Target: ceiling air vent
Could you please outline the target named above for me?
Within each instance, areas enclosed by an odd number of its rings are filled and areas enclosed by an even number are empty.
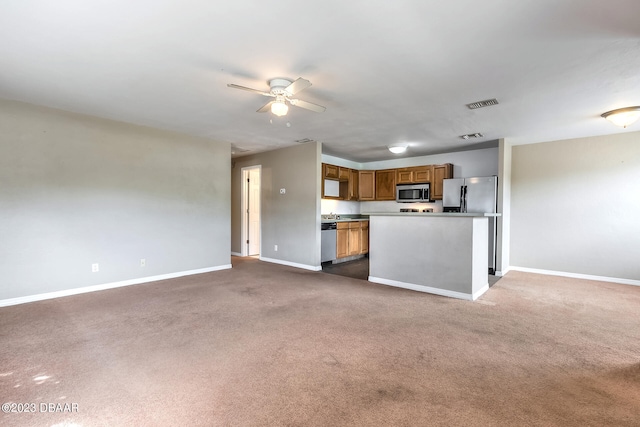
[[[483,134],[479,133],[475,133],[471,134],[461,135],[460,138],[467,140],[474,138],[482,138],[483,136]]]
[[[476,102],[470,104],[466,104],[469,109],[476,109],[494,105],[497,105],[498,103],[497,99],[490,99],[488,100],[487,100]]]
[[[300,143],[301,144],[311,142],[315,140],[313,140],[308,138],[305,138],[301,139],[295,140],[296,143]]]

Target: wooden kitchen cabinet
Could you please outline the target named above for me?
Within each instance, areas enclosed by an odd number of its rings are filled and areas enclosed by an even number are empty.
[[[361,230],[360,239],[361,237],[360,246],[360,254],[364,254],[368,253],[369,249],[369,221],[361,221]]]
[[[322,163],[323,179],[329,179],[343,181],[348,181],[350,174],[350,168],[341,167],[334,165]]]
[[[358,172],[359,181],[358,184],[358,196],[360,201],[371,201],[375,200],[375,176],[376,172],[369,170],[362,170]]]
[[[336,246],[336,258],[343,258],[349,256],[349,222],[337,222]]]
[[[358,200],[359,189],[358,184],[359,180],[358,171],[349,168],[323,163],[322,166],[322,198],[328,199],[345,200]],[[326,191],[325,187],[328,188],[328,184],[335,184],[338,189],[336,193]]]
[[[402,184],[425,183],[431,181],[431,166],[418,166],[416,167],[412,167],[402,168],[396,169],[396,184]]]
[[[394,201],[396,197],[396,184],[431,183],[430,192],[431,200],[441,200],[443,195],[443,179],[453,178],[453,165],[448,163],[440,165],[427,165],[385,170],[356,170],[323,163],[322,168],[322,197],[328,199],[359,201]],[[339,195],[325,195],[325,179],[334,182],[339,181]]]
[[[359,175],[358,171],[353,169],[349,169],[349,178],[347,184],[347,188],[345,200],[350,200],[355,201],[359,200]]]
[[[412,168],[400,168],[396,170],[396,183],[399,184],[410,184],[414,182],[413,179],[413,173]]]
[[[368,253],[369,247],[369,221],[346,221],[337,223],[336,250],[336,259]]]
[[[326,164],[323,163],[322,166],[323,174],[323,178],[327,179],[331,179],[338,180],[339,178],[339,167],[334,165]]]
[[[396,169],[388,169],[386,170],[379,170],[375,172],[376,179],[375,182],[375,200],[396,200]]]
[[[433,179],[431,185],[431,200],[442,200],[443,194],[443,180],[448,179],[453,177],[453,165],[448,163],[441,165],[433,165]]]
[[[350,169],[348,168],[343,167],[339,167],[338,174],[338,179],[341,181],[348,181],[350,177]]]
[[[348,222],[349,226],[349,246],[348,251],[350,256],[359,255],[361,250],[361,222],[359,221]]]
[[[431,182],[432,178],[432,174],[431,172],[432,168],[429,164],[429,166],[420,166],[412,168],[413,172],[414,183],[422,183]]]

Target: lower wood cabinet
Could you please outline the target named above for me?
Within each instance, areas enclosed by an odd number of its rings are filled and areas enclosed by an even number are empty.
[[[337,241],[336,254],[337,258],[341,258],[368,253],[369,245],[369,221],[359,221],[337,222]]]
[[[349,222],[349,256],[359,255],[361,250],[361,228],[359,220],[358,222]]]
[[[336,258],[343,258],[349,256],[349,231],[348,222],[337,222],[336,243],[337,244],[336,251]]]
[[[360,247],[360,254],[364,254],[368,253],[369,249],[369,221],[361,221],[361,231],[360,236],[361,240]]]

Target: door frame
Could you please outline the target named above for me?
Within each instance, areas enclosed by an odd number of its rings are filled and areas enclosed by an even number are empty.
[[[249,234],[249,227],[248,223],[249,219],[248,213],[249,203],[249,195],[248,186],[246,185],[250,170],[258,169],[258,173],[260,177],[260,181],[259,185],[261,191],[261,182],[262,178],[261,169],[261,165],[250,166],[241,168],[241,248],[241,256],[246,257],[249,251],[247,242]],[[262,241],[262,231],[261,222],[262,206],[260,206],[259,219],[260,228],[259,232],[260,238],[260,248],[259,252],[261,253]]]

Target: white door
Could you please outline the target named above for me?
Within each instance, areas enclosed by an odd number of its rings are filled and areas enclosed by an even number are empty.
[[[248,196],[248,241],[248,255],[260,255],[260,172],[260,168],[249,169]]]

